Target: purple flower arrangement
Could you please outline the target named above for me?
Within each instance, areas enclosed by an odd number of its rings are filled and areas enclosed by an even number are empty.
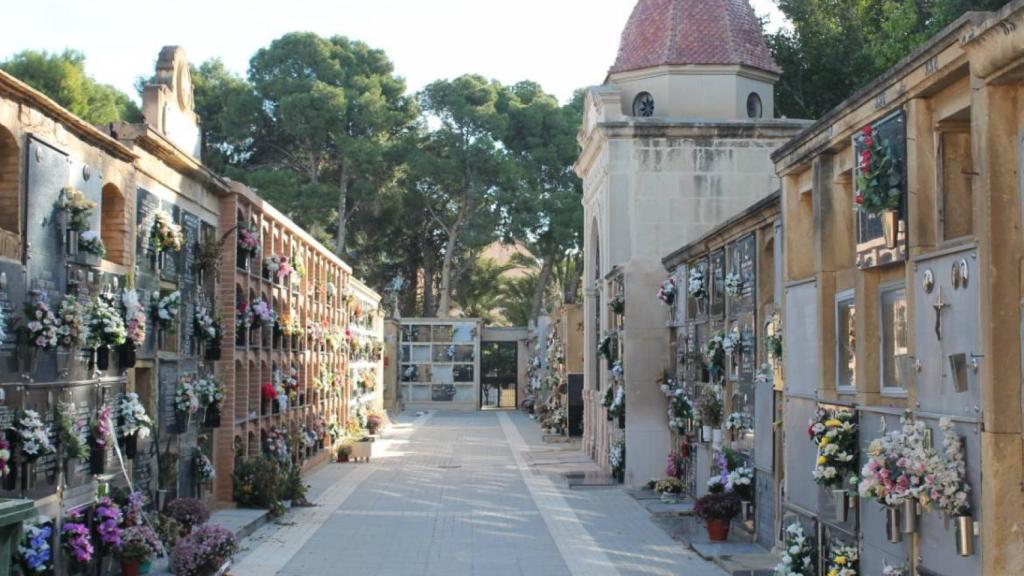
[[[97,503],[93,517],[97,534],[98,534],[101,545],[110,549],[117,548],[121,542],[121,523],[123,519],[123,515],[118,505],[109,497],[101,497]]]
[[[162,554],[162,545],[155,531],[147,525],[139,525],[126,528],[123,533],[120,546],[115,551],[115,556],[123,562],[128,561],[146,562]]]
[[[18,559],[26,574],[45,574],[51,569],[52,553],[50,542],[53,532],[52,525],[47,521],[25,525],[23,540],[18,546]]]
[[[238,551],[238,543],[233,533],[229,530],[217,525],[208,524],[198,528],[192,534],[181,540],[171,553],[171,570],[177,576],[209,576],[213,574]]]
[[[97,413],[92,423],[91,429],[92,433],[92,440],[97,447],[105,447],[107,439],[114,437],[113,436],[112,407],[108,404],[103,404]]]
[[[195,528],[205,523],[209,520],[210,514],[206,506],[200,500],[193,498],[179,498],[169,503],[166,508],[166,514],[178,522],[182,526],[185,531],[190,532]]]
[[[89,528],[83,520],[80,512],[71,512],[63,524],[63,545],[74,563],[80,565],[87,564],[93,558],[94,550],[91,540],[91,536]]]

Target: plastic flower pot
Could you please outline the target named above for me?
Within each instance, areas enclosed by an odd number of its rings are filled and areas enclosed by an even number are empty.
[[[204,416],[204,426],[208,428],[219,428],[221,424],[221,413],[220,406],[216,404],[211,404],[206,408]]]
[[[175,417],[172,424],[169,428],[169,432],[177,434],[182,434],[188,431],[189,414],[185,411],[177,410],[175,412]]]
[[[129,369],[135,366],[137,359],[137,352],[135,343],[129,339],[117,348],[118,360],[118,364],[121,369]]]
[[[95,348],[96,369],[100,371],[106,371],[109,369],[110,361],[110,347],[105,345]]]
[[[960,557],[967,557],[973,555],[974,551],[974,525],[972,516],[958,516],[954,517],[957,552]]]
[[[619,429],[625,429],[626,416],[624,411],[618,415],[618,425]]]
[[[139,574],[142,575],[149,574],[152,568],[152,560],[147,560],[140,563],[139,568]]]
[[[730,526],[730,521],[721,519],[710,519],[706,521],[706,527],[709,539],[714,542],[722,542],[727,540]]]
[[[702,425],[701,428],[701,440],[704,442],[710,442],[712,438],[712,426]]]
[[[712,440],[713,444],[718,445],[722,444],[722,438],[723,436],[721,428],[712,428]]]
[[[122,437],[122,441],[124,446],[124,457],[131,460],[135,458],[137,453],[137,434],[130,434]]]
[[[221,358],[221,344],[219,338],[215,338],[206,344],[204,354],[204,359],[207,361],[219,361]],[[243,334],[243,332],[239,332],[239,334]]]
[[[92,444],[94,445],[90,445],[90,472],[95,475],[102,474],[105,472],[106,464],[106,452],[105,447]]]

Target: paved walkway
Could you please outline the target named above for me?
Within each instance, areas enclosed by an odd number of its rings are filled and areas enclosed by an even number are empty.
[[[311,576],[343,574],[366,576],[615,576],[650,575],[721,576],[722,572],[682,547],[651,521],[647,512],[619,487],[569,491],[559,477],[529,463],[552,447],[541,444],[538,425],[518,412],[432,413],[419,418],[404,414],[379,447],[384,452],[367,464],[326,465],[310,476],[311,495],[317,507],[293,510],[277,524],[265,526],[243,542],[243,550],[231,572],[240,576]]]

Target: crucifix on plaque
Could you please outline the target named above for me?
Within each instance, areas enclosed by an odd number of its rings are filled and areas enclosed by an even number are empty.
[[[939,286],[936,300],[932,305],[935,311],[935,333],[938,340],[941,341],[941,311],[950,305],[942,300],[942,295],[941,286]]]

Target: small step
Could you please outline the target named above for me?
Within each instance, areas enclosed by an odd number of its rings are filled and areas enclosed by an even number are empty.
[[[651,515],[655,517],[667,517],[688,516],[692,515],[695,501],[688,499],[681,500],[677,502],[664,502],[660,500],[643,500],[641,502]]]
[[[601,471],[590,471],[586,472],[567,472],[563,474],[569,488],[604,487],[613,486],[617,486],[618,482],[608,473]]]

